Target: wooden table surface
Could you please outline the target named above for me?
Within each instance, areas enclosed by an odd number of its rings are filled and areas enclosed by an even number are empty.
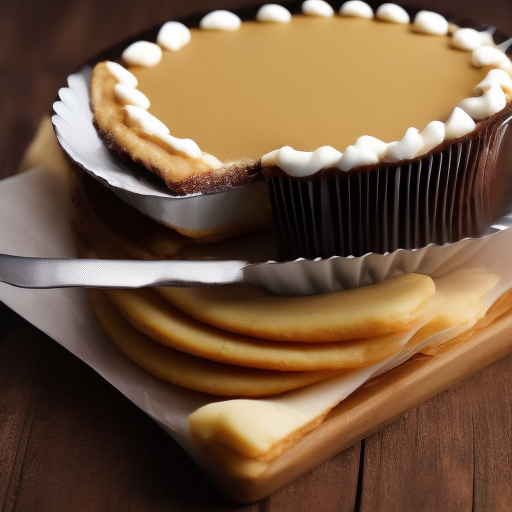
[[[251,505],[234,505],[225,500],[183,451],[149,418],[84,364],[0,303],[0,508],[5,511],[60,511],[65,510],[236,511],[512,511],[512,354],[402,416],[396,422],[325,463],[267,499]],[[67,75],[101,49],[150,26],[197,11],[216,8],[234,8],[254,2],[245,0],[190,0],[186,2],[149,0],[56,0],[38,1],[0,0],[0,179],[14,174],[42,115],[48,112]],[[508,0],[412,0],[407,3],[440,11],[461,13],[512,34],[512,2]]]

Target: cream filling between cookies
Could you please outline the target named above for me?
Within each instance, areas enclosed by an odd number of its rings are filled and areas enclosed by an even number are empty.
[[[435,13],[420,10],[411,24],[407,12],[395,4],[382,4],[374,15],[377,20],[370,29],[367,20],[374,16],[368,4],[355,0],[343,4],[337,17],[331,6],[321,0],[308,0],[301,5],[304,16],[291,16],[284,7],[273,4],[262,6],[256,17],[259,23],[245,22],[229,11],[214,11],[203,18],[198,29],[191,30],[175,22],[163,26],[157,42],[165,48],[165,40],[175,41],[170,45],[172,52],[163,52],[161,66],[154,43],[138,42],[126,49],[122,58],[131,65],[132,76],[144,95],[116,93],[119,102],[149,110],[148,114],[135,117],[129,113],[128,120],[141,134],[159,138],[171,148],[192,158],[201,158],[214,168],[247,157],[255,161],[261,159],[262,167],[277,166],[292,176],[305,177],[327,168],[337,168],[343,171],[380,162],[394,162],[422,155],[444,141],[463,136],[475,129],[475,122],[486,118],[503,109],[510,98],[510,75],[512,64],[502,51],[485,45],[490,43],[488,34],[466,29],[456,30],[448,45],[444,36],[450,28],[445,18]],[[390,54],[389,41],[404,36],[411,38],[390,51],[394,58],[387,62],[388,69],[401,61],[405,63],[407,81],[411,81],[411,75],[420,75],[423,66],[425,86],[417,81],[400,88],[402,76],[399,72],[391,90],[377,78],[386,70],[372,61],[373,82],[371,72],[354,81],[354,68],[359,75],[364,67],[346,63],[347,55],[336,51],[336,44],[347,47],[347,42],[361,46],[371,44],[370,53]],[[422,131],[408,126],[400,116],[414,105],[414,119],[427,123],[429,114],[446,112],[447,122],[430,121]],[[343,101],[336,101],[328,70],[337,65],[352,71],[337,88],[343,93]],[[374,90],[379,90],[381,103],[395,105],[396,113],[365,105]],[[289,54],[279,54],[280,46],[292,46],[303,58],[299,72]],[[301,40],[314,30],[314,40],[324,44],[319,54],[310,53],[311,44],[300,46]],[[368,133],[373,130],[380,144],[364,144],[365,135],[350,145],[353,133]],[[473,51],[472,64],[464,62],[450,46]],[[494,68],[471,93],[470,81],[484,76],[479,68]],[[357,123],[371,111],[380,112],[366,128]],[[438,58],[428,64],[418,48],[425,47]],[[366,89],[366,98],[357,98],[357,87],[369,83],[376,85]],[[243,67],[244,59],[236,60],[242,54],[246,61],[256,62],[255,74]],[[349,103],[357,104],[361,114],[344,111]],[[454,91],[478,96],[455,100]],[[341,44],[335,32],[352,31]],[[317,115],[302,116],[311,103]],[[372,128],[380,122],[395,126],[394,131],[382,127]],[[343,118],[350,119],[351,130],[347,136]],[[194,141],[171,136],[170,133],[193,137]],[[297,87],[304,82],[314,83],[312,89]],[[286,143],[280,149],[270,150],[272,145],[279,146],[280,138]],[[397,134],[405,129],[403,138],[392,142]],[[223,93],[233,108],[225,108]],[[442,105],[432,108],[432,96]],[[356,83],[356,87],[347,91],[347,82]],[[147,51],[146,62],[141,55],[140,47]],[[322,66],[312,69],[312,63],[319,60]],[[259,132],[252,129],[259,122],[263,128]],[[282,92],[276,102],[273,97],[275,91]],[[449,116],[446,110],[450,102],[453,110]],[[234,90],[227,87],[231,81],[236,83]],[[205,34],[217,30],[216,38]],[[289,100],[288,111],[280,107]],[[237,124],[244,116],[249,123]],[[230,142],[237,137],[235,150]],[[329,31],[331,39],[321,39]],[[409,103],[401,105],[404,95]],[[453,75],[460,75],[456,85]],[[212,133],[219,139],[212,143]],[[146,95],[152,105],[147,108]]]

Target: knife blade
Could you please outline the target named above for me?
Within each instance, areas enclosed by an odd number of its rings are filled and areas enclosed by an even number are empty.
[[[55,288],[74,287],[97,288],[137,288],[161,286],[206,286],[243,283],[243,268],[249,264],[247,261],[237,260],[215,261],[188,261],[176,260],[154,261],[53,258],[39,258],[0,254],[0,281],[20,288]]]

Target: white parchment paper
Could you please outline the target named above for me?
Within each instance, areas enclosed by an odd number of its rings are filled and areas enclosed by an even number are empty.
[[[190,413],[203,405],[221,398],[186,390],[161,381],[137,366],[119,352],[108,340],[96,321],[85,290],[75,289],[31,290],[19,289],[0,282],[0,300],[63,346],[90,366],[156,421],[200,463],[200,459],[190,439],[187,418]],[[67,183],[63,175],[41,168],[0,181],[0,253],[45,257],[76,257],[75,245],[70,225]],[[408,354],[402,353],[373,367],[355,371],[317,384],[270,399],[306,412],[314,417],[344,398],[374,374],[399,364]],[[493,236],[486,245],[464,264],[464,268],[483,268],[499,272],[503,277],[501,283],[493,292],[492,300],[511,286],[512,229],[507,229]]]
[[[198,407],[210,401],[210,397],[174,386],[154,377],[123,356],[110,342],[97,323],[85,290],[76,288],[41,290],[25,290],[0,283],[0,300],[89,365],[168,431],[189,453],[194,450],[187,438],[187,416]],[[69,219],[68,186],[63,177],[42,169],[38,169],[0,181],[0,252],[19,255],[53,257],[77,257],[76,250]]]

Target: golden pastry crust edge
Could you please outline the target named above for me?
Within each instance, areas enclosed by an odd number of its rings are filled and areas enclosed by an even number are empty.
[[[123,106],[115,100],[114,87],[117,81],[108,69],[105,62],[100,62],[94,67],[91,85],[91,104],[94,116],[93,122],[99,136],[107,148],[118,155],[129,165],[136,165],[153,173],[163,180],[173,194],[182,196],[199,192],[213,193],[246,184],[262,178],[260,171],[260,161],[245,159],[226,164],[217,169],[213,169],[200,158],[193,158],[159,144],[157,140],[125,124]]]

